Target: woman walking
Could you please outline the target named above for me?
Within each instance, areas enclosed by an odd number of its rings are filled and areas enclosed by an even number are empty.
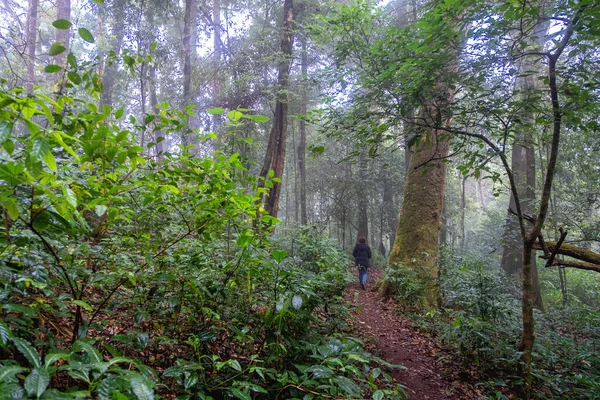
[[[368,273],[368,269],[370,265],[370,260],[372,256],[371,249],[367,244],[364,236],[360,236],[357,243],[354,248],[353,253],[358,270],[359,283],[362,289],[365,290],[365,285],[367,278]]]

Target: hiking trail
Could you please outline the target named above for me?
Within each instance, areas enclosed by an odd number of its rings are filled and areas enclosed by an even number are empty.
[[[403,365],[406,369],[388,371],[395,381],[404,386],[410,400],[458,400],[483,399],[483,392],[472,384],[473,378],[467,377],[463,368],[457,368],[436,344],[428,333],[419,331],[410,321],[401,316],[394,301],[382,301],[376,292],[371,291],[373,284],[382,278],[384,270],[370,268],[366,290],[361,289],[357,279],[346,288],[344,295],[347,301],[358,307],[354,313],[357,323],[354,327],[365,341],[368,350],[390,363]]]

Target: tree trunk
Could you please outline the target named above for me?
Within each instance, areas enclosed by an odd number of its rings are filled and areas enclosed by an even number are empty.
[[[466,177],[462,177],[461,198],[461,250],[464,251],[466,247],[466,231],[465,227],[466,205]]]
[[[220,105],[221,88],[220,73],[222,53],[221,42],[221,7],[220,0],[213,0],[212,4],[213,14],[212,24],[213,28],[213,51],[214,66],[211,89],[212,101],[214,106]],[[220,115],[212,115],[213,125],[213,132],[218,133],[222,124],[222,119]]]
[[[548,63],[548,83],[551,100],[553,119],[551,148],[537,216],[531,230],[525,231],[523,213],[519,211],[520,223],[523,240],[523,271],[522,334],[518,349],[521,354],[521,361],[518,365],[518,374],[523,378],[523,383],[516,388],[518,397],[529,399],[531,392],[531,353],[533,349],[534,339],[533,303],[534,299],[532,268],[531,258],[535,241],[539,236],[548,214],[549,203],[556,167],[561,133],[563,112],[559,102],[559,95],[557,83],[557,64],[577,26],[579,18],[585,7],[581,6],[575,13],[566,28],[560,41],[556,45],[555,51],[547,55]],[[511,188],[516,189],[514,182]]]
[[[71,0],[57,0],[56,4],[57,10],[56,18],[60,19],[71,20]],[[56,29],[56,41],[62,43],[68,50],[70,46],[71,28],[65,30],[63,29]],[[65,64],[67,52],[63,52],[55,57],[54,63],[62,67],[65,67]]]
[[[36,54],[37,34],[38,16],[39,0],[30,0],[28,5],[27,24],[27,31],[26,35],[28,59],[27,66],[27,77],[26,88],[28,92],[31,92],[35,83],[35,64]]]
[[[429,128],[424,135],[428,135],[429,140],[422,140],[418,148],[412,153],[409,171],[404,192],[404,197],[393,248],[390,253],[389,267],[394,269],[396,262],[417,271],[423,276],[426,287],[426,296],[423,300],[423,306],[427,309],[437,308],[440,304],[437,260],[439,232],[441,224],[440,220],[443,204],[446,169],[446,164],[438,159],[448,156],[449,144],[446,139],[439,140],[438,131],[434,128]],[[394,291],[387,283],[384,287],[384,296]],[[426,118],[429,111],[422,110],[421,115]],[[435,159],[433,167],[426,165]]]
[[[268,179],[269,169],[274,171],[273,177],[278,179],[279,182],[272,181],[272,187],[269,188],[268,195],[265,204],[265,209],[272,217],[277,217],[279,204],[279,196],[281,188],[281,181],[285,160],[287,127],[288,101],[287,91],[289,87],[289,70],[292,60],[294,15],[293,0],[284,0],[283,19],[283,24],[281,34],[281,59],[279,64],[276,105],[265,158],[260,174],[263,179]]]
[[[159,113],[160,106],[158,103],[157,89],[156,72],[156,66],[152,64],[149,68],[149,86],[150,104],[152,108],[155,115]],[[156,153],[156,159],[160,158],[165,151],[165,138],[163,137],[164,133],[161,131],[154,131],[154,138]]]
[[[308,225],[306,193],[306,169],[305,160],[307,133],[306,132],[306,121],[301,118],[299,127],[300,133],[299,144],[297,149],[300,199],[299,203],[300,207],[300,223],[303,225]],[[307,41],[305,33],[302,37],[301,73],[302,77],[302,97],[300,114],[306,115],[308,107],[308,80],[307,82],[308,68]]]
[[[358,181],[355,186],[357,199],[357,243],[359,237],[363,236],[367,239],[369,238],[368,219],[368,204],[369,206],[367,190],[367,157],[366,150],[363,146],[360,153],[358,177]]]
[[[536,177],[534,145],[534,139],[530,130],[516,136],[512,150],[511,168],[520,197],[522,213],[532,214],[535,206],[535,193]],[[517,217],[509,211],[503,239],[503,252],[501,266],[509,275],[518,275],[523,264],[522,258],[524,254],[519,225]],[[539,75],[532,72],[541,70],[541,62],[536,58],[524,57],[520,66],[520,71],[526,74],[517,78],[517,86],[521,92],[521,99],[525,104],[536,103],[529,99],[537,97],[536,93],[540,88]],[[550,25],[549,21],[539,21],[533,29],[530,51],[534,52],[543,50],[547,35],[547,31]],[[534,291],[534,299],[533,304],[536,309],[543,310],[543,303],[540,288],[535,253],[531,253],[532,258],[529,262],[532,269],[532,287]],[[533,107],[526,107],[520,117],[524,126],[534,125]],[[515,211],[515,200],[512,191],[508,207]]]
[[[123,41],[124,33],[124,22],[125,0],[115,0],[113,4],[113,14],[112,18],[114,22],[113,29],[112,40],[110,44],[112,49],[118,56],[120,52]],[[112,60],[104,60],[107,64],[104,68],[102,79],[103,86],[102,103],[104,105],[113,106],[113,95],[114,87],[118,73],[118,64]]]
[[[184,103],[183,106],[185,107],[191,103],[191,94],[190,96],[191,89],[191,39],[192,9],[194,0],[185,0],[184,28],[183,33],[183,55],[184,59],[183,78],[183,99]]]

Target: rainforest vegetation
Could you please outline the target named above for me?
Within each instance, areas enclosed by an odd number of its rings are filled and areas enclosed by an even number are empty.
[[[454,367],[473,372],[463,377],[486,399],[599,399],[600,391],[600,3],[596,0],[323,0],[181,0],[1,0],[0,41],[0,399],[406,399],[411,391],[391,376],[403,366],[390,363],[356,328],[354,318],[360,307],[352,248],[363,235],[373,250],[372,267],[384,272],[367,287],[409,320],[416,331],[434,339]]]

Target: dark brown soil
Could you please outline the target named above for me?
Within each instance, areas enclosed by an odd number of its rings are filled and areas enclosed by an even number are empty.
[[[357,281],[346,288],[345,298],[357,307],[355,314],[357,331],[370,346],[370,350],[389,363],[403,365],[407,369],[391,371],[392,378],[405,387],[410,400],[420,400],[479,399],[484,398],[480,390],[474,386],[473,382],[462,380],[459,376],[464,376],[463,367],[443,362],[444,352],[435,344],[430,335],[415,328],[412,323],[403,317],[393,301],[383,302],[375,291],[371,291],[373,283],[381,278],[383,270],[371,269],[365,291],[361,289]]]

